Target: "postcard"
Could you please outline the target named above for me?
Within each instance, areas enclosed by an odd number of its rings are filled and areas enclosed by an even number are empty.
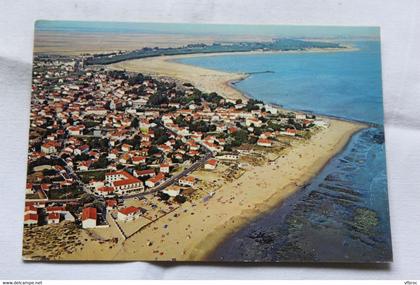
[[[35,23],[35,30],[23,244],[23,259],[39,261],[204,261],[229,262],[325,262],[372,263],[392,261],[385,152],[379,27],[367,27],[232,25],[51,21],[40,20]]]

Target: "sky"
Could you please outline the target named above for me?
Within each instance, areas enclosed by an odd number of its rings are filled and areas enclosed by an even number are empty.
[[[296,25],[292,26],[288,25],[248,25],[204,24],[185,24],[163,23],[140,23],[118,22],[96,22],[74,21],[56,21],[38,20],[35,24],[35,28],[37,32],[47,31],[54,32],[102,33],[122,33],[161,34],[221,35],[260,35],[276,37],[304,37],[308,38],[315,37],[347,38],[360,37],[379,38],[379,27],[359,27],[337,26],[302,26]]]

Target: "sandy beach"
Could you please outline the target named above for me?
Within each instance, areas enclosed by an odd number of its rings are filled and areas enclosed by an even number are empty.
[[[296,140],[274,162],[250,168],[239,178],[231,182],[224,182],[213,197],[207,201],[199,200],[186,203],[174,211],[155,222],[130,238],[115,245],[91,240],[86,241],[84,249],[60,256],[60,260],[154,260],[203,261],[226,237],[257,217],[282,203],[288,197],[294,193],[320,171],[331,158],[342,150],[352,135],[365,126],[361,124],[357,124],[338,120],[330,120],[330,127],[320,131],[309,140]]]
[[[207,69],[180,63],[174,60],[188,57],[211,56],[207,54],[195,54],[193,55],[165,56],[141,59],[131,60],[126,61],[109,65],[108,68],[112,69],[143,73],[159,77],[163,76],[173,78],[182,82],[188,82],[192,84],[197,88],[205,92],[215,92],[226,98],[233,99],[235,100],[240,98],[246,100],[245,96],[239,91],[230,86],[230,82],[242,80],[249,75],[242,73],[230,73]]]
[[[327,162],[345,146],[352,134],[364,126],[361,125],[334,120],[329,128],[318,133],[309,141],[298,141],[273,163],[255,167],[247,171],[238,179],[224,185],[217,191],[215,196],[206,203],[198,202],[195,207],[182,208],[178,211],[179,217],[174,220],[173,215],[164,218],[155,225],[158,229],[150,228],[126,241],[122,251],[115,255],[113,259],[146,259],[154,256],[154,251],[159,250],[158,260],[202,260],[227,236],[258,216],[276,206],[302,186],[318,173]],[[156,241],[156,246],[147,246],[148,240]],[[169,225],[166,229],[162,229],[165,224]]]
[[[186,202],[177,209],[154,222],[126,240],[122,239],[116,244],[103,243],[93,240],[86,240],[83,249],[61,255],[59,260],[125,260],[202,261],[228,236],[262,214],[278,206],[286,199],[311,180],[324,166],[329,160],[343,149],[353,134],[367,126],[363,124],[323,117],[329,123],[329,127],[320,129],[308,140],[291,140],[291,146],[286,148],[274,161],[251,167],[238,178],[230,182],[223,181],[213,197],[205,201],[201,199]],[[234,74],[185,65],[172,61],[183,56],[140,59],[114,64],[109,68],[124,69],[159,76],[171,77],[191,83],[199,88],[210,92],[214,91],[228,98],[244,98],[243,94],[229,85],[230,81],[243,79],[246,74]],[[94,234],[101,235],[100,231]]]
[[[247,73],[233,73],[203,68],[177,62],[178,59],[197,57],[206,57],[228,55],[244,55],[257,54],[280,53],[295,53],[318,52],[347,52],[356,51],[358,48],[347,47],[344,49],[309,49],[305,51],[263,51],[216,53],[204,53],[181,55],[153,57],[147,58],[130,60],[108,65],[108,69],[123,70],[147,74],[159,77],[170,77],[183,82],[189,82],[199,89],[206,92],[215,92],[226,98],[237,100],[235,99],[249,100],[244,94],[231,86],[231,83],[242,80],[249,76]]]

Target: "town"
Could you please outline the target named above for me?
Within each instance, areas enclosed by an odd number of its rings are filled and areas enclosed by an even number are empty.
[[[214,172],[223,167],[225,175],[232,180],[240,169],[246,169],[247,164],[243,158],[259,151],[287,148],[287,141],[308,139],[317,129],[329,127],[327,121],[310,114],[284,111],[275,106],[251,99],[228,100],[215,93],[204,93],[185,82],[180,82],[167,78],[154,78],[141,74],[107,69],[103,66],[84,66],[83,58],[58,56],[37,56],[34,58],[26,194],[24,224],[27,229],[61,223],[67,221],[83,229],[116,227],[122,238],[127,238],[161,217],[180,207],[187,202],[194,203],[198,199],[211,199],[217,192],[207,184],[216,184],[217,180],[205,182],[197,173],[201,171]],[[255,163],[256,159],[249,159],[249,163]]]

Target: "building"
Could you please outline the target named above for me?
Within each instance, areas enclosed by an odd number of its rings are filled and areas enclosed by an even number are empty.
[[[65,211],[65,207],[63,206],[50,206],[46,208],[46,212],[49,214],[54,213],[60,214]]]
[[[204,168],[204,169],[209,170],[214,170],[216,168],[218,161],[215,159],[210,159],[205,163]]]
[[[295,129],[288,128],[284,131],[281,131],[280,133],[281,135],[294,136],[297,134],[297,130]]]
[[[122,221],[131,221],[137,219],[141,214],[141,210],[138,208],[133,206],[129,206],[131,207],[128,207],[118,210],[117,216],[117,220]]]
[[[238,154],[228,153],[229,154],[224,154],[216,157],[219,159],[222,160],[230,160],[232,161],[237,160],[239,159],[239,155]]]
[[[183,177],[178,180],[179,185],[184,186],[194,187],[195,183],[195,178],[191,176],[185,176],[187,177]]]
[[[133,175],[136,177],[154,177],[156,175],[154,170],[152,169],[148,169],[144,170],[134,170]]]
[[[56,146],[57,148],[57,143],[53,141],[49,141],[41,145],[41,152],[45,153],[46,154],[53,154],[57,152]]]
[[[157,175],[151,178],[150,178],[145,182],[146,186],[150,187],[150,188],[154,187],[158,185],[164,181],[165,177],[163,173],[158,173]]]
[[[106,197],[111,196],[114,194],[115,188],[111,186],[105,186],[101,187],[98,187],[94,192],[99,195],[102,196]]]
[[[121,195],[125,195],[134,192],[144,190],[143,182],[125,171],[114,171],[116,172],[107,173],[105,176],[105,180],[109,186],[112,186],[115,190],[113,191],[117,194]]]
[[[123,144],[121,148],[122,151],[127,152],[131,151],[132,147],[131,145],[127,144]]]
[[[38,223],[38,215],[36,214],[31,214],[29,213],[24,215],[24,225],[26,226],[30,226],[37,225]]]
[[[178,186],[174,185],[170,185],[172,186],[166,188],[162,190],[162,192],[170,196],[171,197],[175,197],[181,193],[182,188]]]
[[[246,118],[246,126],[249,127],[253,126],[256,127],[260,127],[262,126],[262,122],[258,119],[254,117],[249,117],[251,118]]]
[[[85,228],[95,228],[97,224],[97,209],[93,207],[86,207],[88,208],[84,208],[82,214],[82,227]]]
[[[132,163],[136,165],[142,164],[146,162],[146,158],[142,156],[136,156],[132,157]]]
[[[132,178],[116,181],[112,183],[112,184],[115,189],[115,193],[121,195],[125,195],[134,192],[144,190],[143,182],[136,178],[132,176]]]
[[[272,141],[268,139],[266,139],[260,138],[259,140],[258,138],[257,145],[265,147],[271,147],[272,145]]]
[[[113,199],[108,199],[110,200],[106,200],[106,208],[108,211],[116,208],[118,203],[117,204],[117,200]]]
[[[165,164],[167,163],[163,164],[160,164],[160,172],[164,173],[168,173],[170,172],[170,168],[169,164]]]
[[[36,207],[32,205],[27,205],[29,206],[25,206],[25,215],[28,214],[37,214],[37,209]]]
[[[61,214],[53,212],[55,213],[52,213],[48,214],[48,218],[47,221],[49,225],[52,224],[58,224],[60,221],[60,215]]]
[[[28,194],[32,194],[33,192],[33,184],[31,183],[26,183],[26,188],[25,193]]]

